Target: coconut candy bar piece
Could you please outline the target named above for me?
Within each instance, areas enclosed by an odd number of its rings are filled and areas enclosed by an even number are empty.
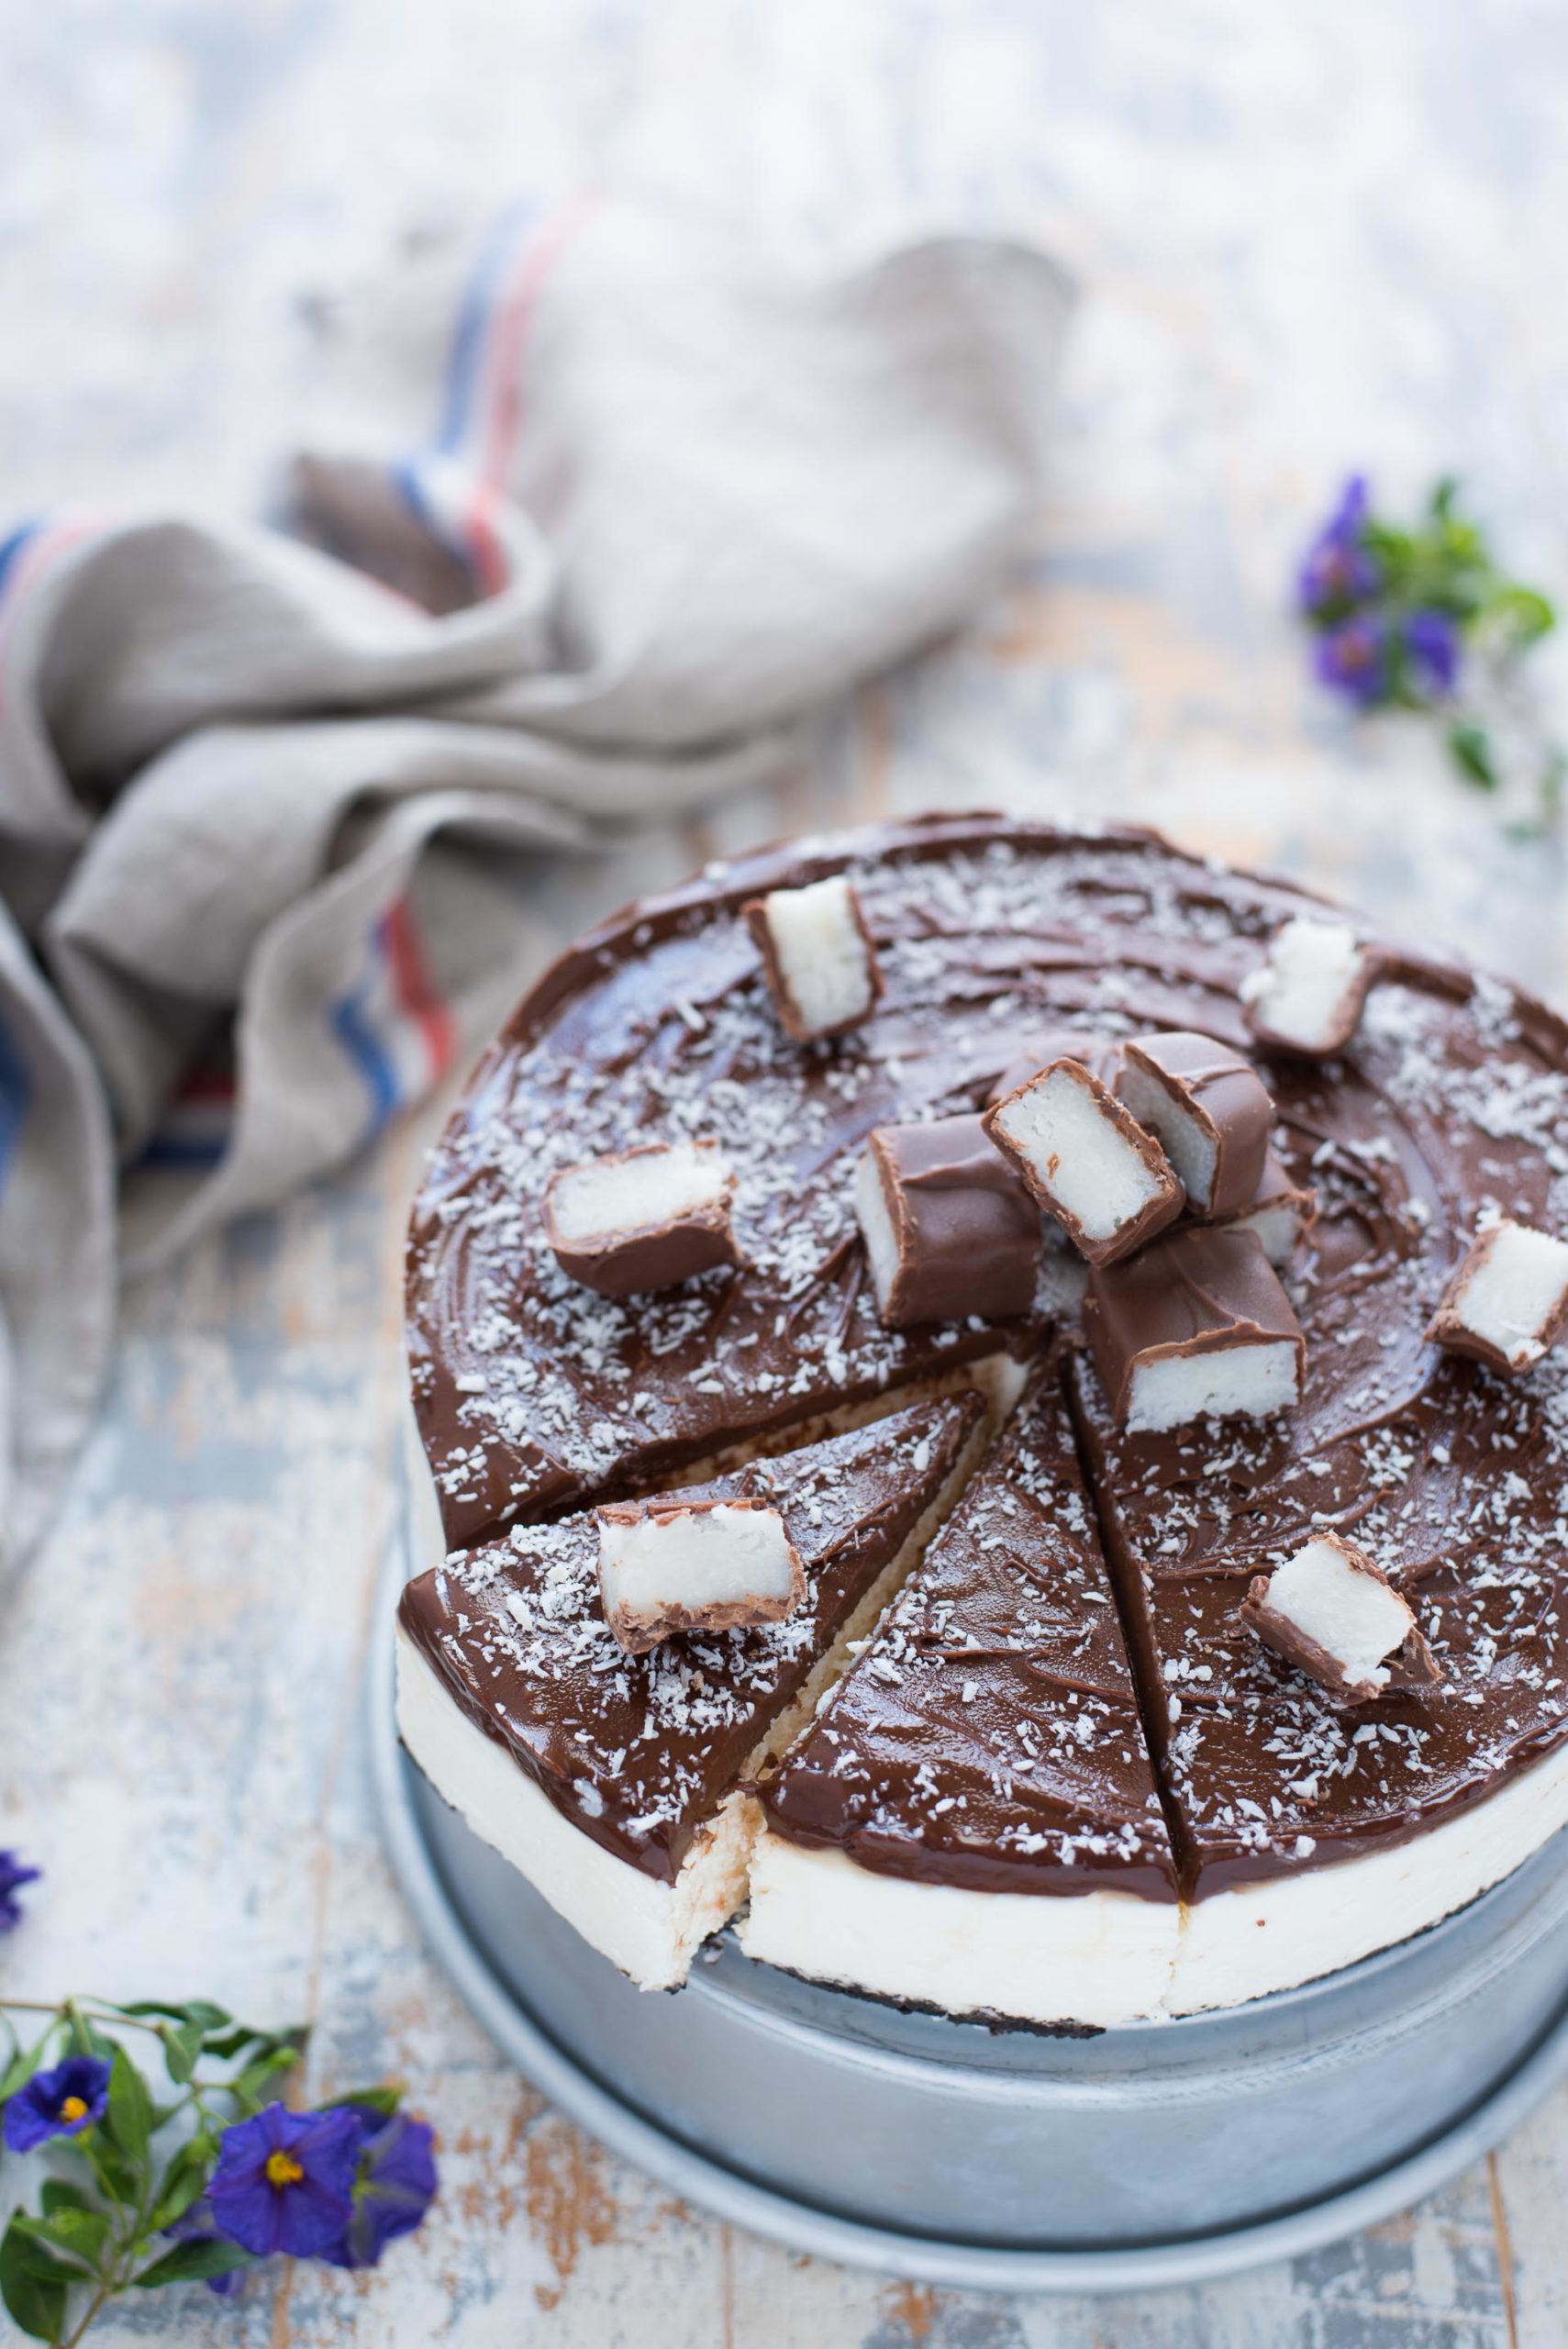
[[[973,1113],[914,1126],[873,1130],[857,1174],[856,1206],[881,1320],[889,1329],[964,1319],[972,1314],[996,1320],[1029,1313],[1036,1293],[1041,1245],[1041,1216],[1029,1190],[986,1134],[980,1116]]]
[[[1269,1648],[1316,1681],[1337,1704],[1349,1707],[1373,1702],[1387,1690],[1435,1686],[1440,1675],[1430,1648],[1405,1596],[1363,1551],[1334,1532],[1317,1535],[1271,1574],[1253,1577],[1240,1610],[1242,1619]]]
[[[1255,1233],[1189,1224],[1158,1240],[1128,1264],[1092,1267],[1084,1308],[1084,1327],[1102,1386],[1118,1423],[1134,1432],[1165,1431],[1205,1417],[1270,1416],[1297,1404],[1305,1369],[1305,1341],[1296,1316]]]
[[[668,1497],[639,1503],[604,1505],[597,1509],[599,1584],[605,1618],[618,1644],[630,1654],[643,1654],[678,1632],[731,1631],[783,1620],[801,1604],[806,1592],[803,1563],[778,1509],[752,1497],[682,1501]]]
[[[613,1154],[559,1172],[550,1185],[542,1210],[546,1238],[561,1266],[573,1279],[613,1299],[670,1287],[706,1271],[740,1261],[729,1218],[734,1175],[715,1144],[681,1142]]]
[[[1088,1066],[1065,1057],[1048,1066],[984,1113],[984,1130],[1016,1166],[1034,1197],[1058,1219],[1091,1265],[1106,1265],[1126,1257],[1175,1219],[1184,1206],[1183,1187],[1161,1148]]]
[[[1356,1031],[1378,963],[1376,953],[1361,944],[1351,926],[1334,918],[1300,914],[1286,921],[1272,939],[1266,962],[1242,982],[1240,995],[1251,1030],[1263,1044],[1309,1057],[1329,1057],[1345,1049]]]
[[[745,918],[762,957],[765,974],[782,1025],[792,1038],[802,1041],[839,1034],[866,1019],[881,995],[883,985],[877,956],[853,885],[840,874],[799,888],[777,891],[745,904]]]
[[[1469,1356],[1504,1374],[1519,1372],[1534,1365],[1568,1326],[1568,1241],[1504,1218],[1478,1233],[1427,1330],[1427,1338],[1448,1351]]]
[[[1126,1042],[1115,1090],[1138,1122],[1159,1141],[1185,1189],[1188,1211],[1216,1221],[1245,1210],[1252,1201],[1262,1172],[1273,1118],[1273,1102],[1249,1061],[1229,1047],[1195,1031],[1169,1031]]]
[[[1252,1198],[1244,1211],[1224,1219],[1224,1228],[1255,1232],[1270,1263],[1279,1270],[1289,1264],[1304,1235],[1317,1218],[1317,1194],[1312,1188],[1296,1185],[1271,1143],[1265,1153],[1263,1169]]]

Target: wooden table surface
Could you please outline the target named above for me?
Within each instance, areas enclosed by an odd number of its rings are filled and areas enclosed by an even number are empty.
[[[1448,466],[1464,473],[1519,570],[1568,589],[1567,15],[1554,0],[1328,0],[1293,12],[1244,0],[130,0],[112,12],[56,0],[0,33],[0,511],[67,498],[247,507],[309,383],[311,296],[385,257],[410,225],[544,181],[713,196],[770,237],[840,245],[935,222],[1014,229],[1071,257],[1091,290],[1073,350],[1056,488],[1031,575],[968,635],[837,712],[787,788],[539,874],[537,901],[558,933],[711,853],[809,822],[940,804],[1140,816],[1200,845],[1345,891],[1393,925],[1455,941],[1568,1002],[1561,850],[1511,841],[1410,726],[1357,735],[1311,698],[1286,601],[1293,553],[1349,462],[1400,495]],[[0,1620],[0,1823],[50,1869],[0,1964],[12,1993],[208,1994],[259,2020],[313,2019],[317,2087],[395,2073],[439,2129],[445,2192],[427,2228],[368,2277],[281,2266],[228,2307],[193,2287],[106,2325],[105,2342],[543,2349],[1457,2349],[1568,2338],[1568,2091],[1446,2194],[1353,2242],[1206,2289],[1080,2303],[951,2294],[835,2269],[711,2222],[586,2141],[501,2063],[423,1956],[377,1845],[361,1714],[399,1396],[396,1264],[420,1137],[409,1130],[338,1182],[231,1231],[128,1299],[114,1389],[54,1537]]]

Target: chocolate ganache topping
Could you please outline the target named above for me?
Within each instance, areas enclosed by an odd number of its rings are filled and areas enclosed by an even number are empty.
[[[959,1670],[920,1668],[906,1702],[896,1646],[873,1642],[833,1700],[887,1772],[873,1816],[854,1790],[791,1802],[792,1763],[765,1798],[777,1832],[842,1842],[863,1866],[1028,1891],[1085,1889],[1119,1865],[1128,1889],[1169,1898],[1170,1868],[1144,1798],[1134,1720],[1106,1695],[1117,1612],[1183,1895],[1393,1843],[1460,1809],[1568,1737],[1562,1587],[1568,1563],[1568,1374],[1560,1354],[1514,1380],[1429,1345],[1422,1333],[1482,1214],[1568,1230],[1568,1029],[1501,982],[1390,945],[1351,1046],[1326,1063],[1268,1055],[1249,1037],[1239,992],[1281,922],[1316,902],[1287,885],[1232,873],[1140,832],[1076,832],[970,816],[894,826],[751,856],[604,925],[547,973],[484,1062],[436,1152],[414,1218],[407,1294],[415,1406],[450,1544],[465,1548],[601,1496],[643,1491],[741,1442],[780,1447],[822,1413],[899,1394],[1005,1349],[1025,1360],[1059,1330],[1088,1510],[1039,1642],[1052,1689],[1073,1622],[1091,1622],[1095,1540],[1110,1571],[1093,1674],[1103,1717],[1081,1700],[1078,1856],[1028,1808],[974,1830],[935,1808],[972,1767],[975,1739]],[[1081,1350],[1071,1256],[1048,1247],[1033,1318],[883,1329],[854,1221],[853,1176],[870,1130],[978,1111],[1003,1074],[1069,1029],[1102,1040],[1193,1030],[1250,1057],[1276,1105],[1273,1147],[1291,1183],[1316,1191],[1319,1214],[1282,1277],[1307,1341],[1302,1402],[1280,1418],[1120,1432]],[[671,1292],[614,1303],[572,1286],[547,1248],[539,1205],[557,1169],[643,1141],[713,1140],[734,1168],[739,1264]],[[1315,1528],[1343,1531],[1400,1581],[1442,1670],[1441,1684],[1343,1712],[1254,1639],[1237,1613],[1250,1579],[1281,1563]],[[852,1034],[803,1046],[782,1033],[740,907],[748,898],[843,871],[852,877],[885,981],[882,1000]],[[1013,1738],[1040,1698],[1010,1646],[992,1731]],[[940,1549],[906,1595],[910,1619],[929,1623]]]
[[[794,1842],[840,1847],[862,1865],[899,1875],[985,1888],[1080,1892],[1106,1884],[1173,1899],[1177,1882],[1165,1820],[1145,1748],[1130,1669],[1076,1454],[1057,1359],[1037,1373],[1012,1420],[867,1650],[761,1794],[769,1824]]]
[[[814,1669],[956,1475],[983,1415],[973,1394],[931,1401],[682,1494],[683,1500],[755,1498],[779,1509],[806,1571],[806,1598],[786,1620],[739,1631],[682,1634],[640,1655],[625,1653],[606,1622],[598,1588],[598,1531],[591,1514],[515,1531],[415,1578],[402,1596],[399,1620],[470,1718],[502,1745],[573,1824],[638,1870],[673,1883],[692,1843],[769,1730],[806,1686]]]

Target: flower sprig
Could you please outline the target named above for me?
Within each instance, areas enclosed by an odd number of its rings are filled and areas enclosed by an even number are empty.
[[[375,2265],[387,2243],[419,2224],[437,2188],[430,2128],[403,2111],[399,2088],[376,2086],[300,2112],[276,2099],[305,2052],[306,2031],[268,2032],[242,2022],[211,2002],[65,2000],[54,2007],[0,1999],[0,2137],[8,2154],[47,2159],[34,2210],[15,2209],[0,2240],[0,2300],[27,2336],[71,2349],[117,2295],[200,2278],[217,2291],[233,2290],[249,2266],[279,2252],[352,2267]],[[150,2086],[131,2047],[157,2058],[165,2079]]]
[[[1537,831],[1561,813],[1568,761],[1559,746],[1544,738],[1518,687],[1519,661],[1557,625],[1553,606],[1538,589],[1507,576],[1496,563],[1481,527],[1461,510],[1459,485],[1451,477],[1439,481],[1414,526],[1396,525],[1373,510],[1366,480],[1353,475],[1305,554],[1297,578],[1297,607],[1316,635],[1314,671],[1321,683],[1362,710],[1399,709],[1434,713],[1442,719],[1449,756],[1467,783],[1491,793],[1520,785],[1534,795],[1534,816],[1525,829]]]

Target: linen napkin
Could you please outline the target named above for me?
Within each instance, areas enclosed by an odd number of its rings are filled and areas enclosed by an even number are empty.
[[[324,305],[320,328],[343,421],[292,462],[284,529],[192,518],[43,516],[0,546],[0,1564],[21,1558],[41,1532],[90,1416],[112,1342],[117,1264],[154,1264],[195,1235],[341,1163],[436,1083],[495,1012],[495,987],[527,943],[519,884],[542,852],[584,849],[600,818],[665,816],[775,774],[804,716],[965,617],[1019,553],[1037,505],[1071,287],[1048,258],[1006,242],[937,239],[828,275],[764,268],[720,228],[607,203],[555,212],[519,204],[478,235],[429,239],[384,286]],[[140,1178],[133,1248],[117,1206],[125,1169]]]

